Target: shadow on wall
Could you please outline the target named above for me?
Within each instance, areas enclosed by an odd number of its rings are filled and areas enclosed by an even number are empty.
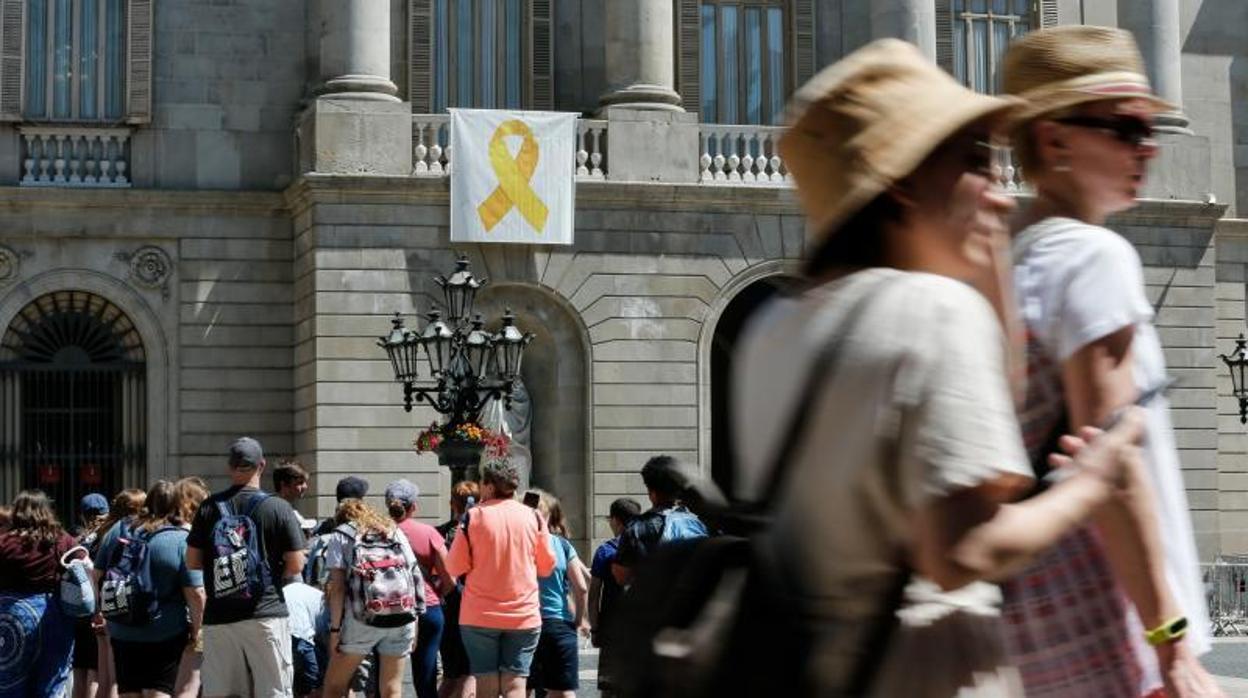
[[[1231,58],[1227,78],[1229,83],[1231,144],[1235,181],[1235,202],[1237,218],[1248,215],[1248,44],[1243,37],[1244,28],[1248,26],[1248,4],[1239,0],[1224,1],[1216,0],[1205,0],[1200,6],[1183,46],[1184,53],[1212,56],[1225,56]]]

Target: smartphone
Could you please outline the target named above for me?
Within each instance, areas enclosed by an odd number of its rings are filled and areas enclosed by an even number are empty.
[[[523,503],[527,506],[536,509],[539,507],[540,499],[540,495],[536,492],[529,491],[531,492],[526,492],[523,498]]]

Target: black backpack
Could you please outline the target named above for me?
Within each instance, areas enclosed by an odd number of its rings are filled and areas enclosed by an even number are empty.
[[[633,582],[622,598],[613,632],[610,672],[620,698],[720,698],[724,696],[814,696],[808,680],[812,645],[821,628],[806,606],[801,588],[783,574],[773,546],[763,536],[772,524],[771,512],[807,424],[809,409],[834,367],[840,348],[879,289],[869,289],[850,309],[841,333],[826,343],[813,364],[773,464],[764,498],[758,503],[729,503],[712,483],[700,479],[690,482],[683,498],[690,508],[722,533],[718,536],[673,542],[659,547],[636,568]],[[873,626],[867,633],[867,643],[848,680],[848,695],[866,695],[895,626],[897,610],[911,574],[903,567]]]

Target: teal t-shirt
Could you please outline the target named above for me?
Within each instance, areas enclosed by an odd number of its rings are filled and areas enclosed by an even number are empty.
[[[568,580],[568,569],[571,561],[577,559],[576,550],[565,537],[551,534],[550,538],[556,564],[550,576],[539,578],[540,611],[542,619],[561,619],[571,622],[575,619],[574,611],[568,600],[569,585]]]
[[[182,528],[162,531],[148,540],[150,569],[154,585],[160,596],[160,617],[152,623],[141,628],[109,621],[107,625],[110,636],[123,641],[138,642],[159,642],[187,633],[189,625],[183,587],[203,587],[202,571],[187,569],[185,562],[188,532]],[[94,562],[98,570],[105,570],[116,548],[122,525],[113,526],[101,541]],[[151,535],[146,530],[142,535]]]

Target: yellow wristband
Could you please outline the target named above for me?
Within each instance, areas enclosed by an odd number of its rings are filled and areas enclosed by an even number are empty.
[[[1186,633],[1188,626],[1188,620],[1183,616],[1179,616],[1162,624],[1154,629],[1148,630],[1145,633],[1146,640],[1152,646],[1157,646],[1181,639]]]

